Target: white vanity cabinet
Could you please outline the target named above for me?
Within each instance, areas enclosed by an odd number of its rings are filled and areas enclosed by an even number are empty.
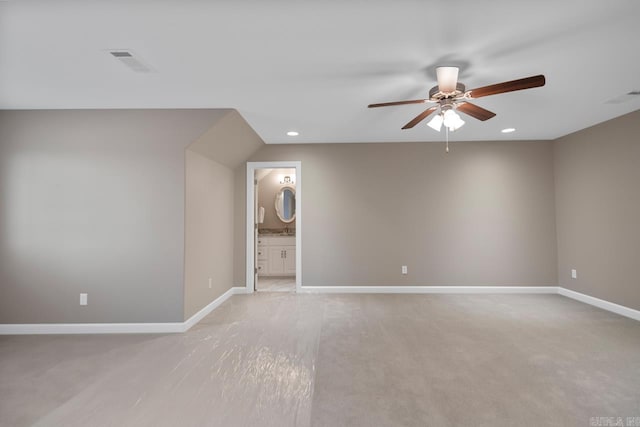
[[[296,259],[295,240],[295,236],[270,236],[266,237],[258,236],[258,274],[262,276],[291,276],[295,275]]]
[[[257,267],[258,275],[261,276],[267,275],[267,251],[266,244],[267,238],[261,237],[259,235],[257,245],[258,246],[257,253]]]

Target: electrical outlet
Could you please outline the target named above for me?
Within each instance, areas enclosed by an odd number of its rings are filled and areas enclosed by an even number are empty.
[[[402,266],[402,270],[401,271],[403,275],[407,275],[408,274],[408,270],[407,266]]]
[[[577,279],[577,271],[576,269],[572,269],[571,272],[571,278],[573,279]]]
[[[86,293],[80,293],[80,295],[79,304],[82,306],[86,306],[88,303],[88,294]]]
[[[212,287],[212,279],[211,276],[208,280],[208,286],[210,290]]]

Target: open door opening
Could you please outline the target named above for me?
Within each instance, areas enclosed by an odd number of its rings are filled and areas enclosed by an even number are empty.
[[[247,167],[247,291],[274,292],[295,292],[301,288],[301,185],[300,162],[248,162]]]

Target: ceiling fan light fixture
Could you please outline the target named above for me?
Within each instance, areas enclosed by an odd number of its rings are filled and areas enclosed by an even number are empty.
[[[465,123],[465,121],[460,118],[461,117],[457,115],[457,117],[454,123],[450,128],[451,131],[454,131],[462,127]]]
[[[443,123],[450,131],[454,131],[462,127],[465,123],[457,113],[451,109],[448,110],[443,113]]]
[[[456,87],[458,79],[458,67],[437,67],[436,70],[438,85],[440,92],[447,93],[451,93],[456,91]]]
[[[443,118],[441,114],[437,114],[428,122],[428,126],[437,131],[440,132],[443,122]]]

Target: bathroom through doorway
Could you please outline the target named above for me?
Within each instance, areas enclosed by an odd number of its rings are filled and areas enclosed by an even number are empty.
[[[295,292],[301,287],[301,217],[300,213],[301,199],[300,162],[247,162],[247,290],[263,292]]]

